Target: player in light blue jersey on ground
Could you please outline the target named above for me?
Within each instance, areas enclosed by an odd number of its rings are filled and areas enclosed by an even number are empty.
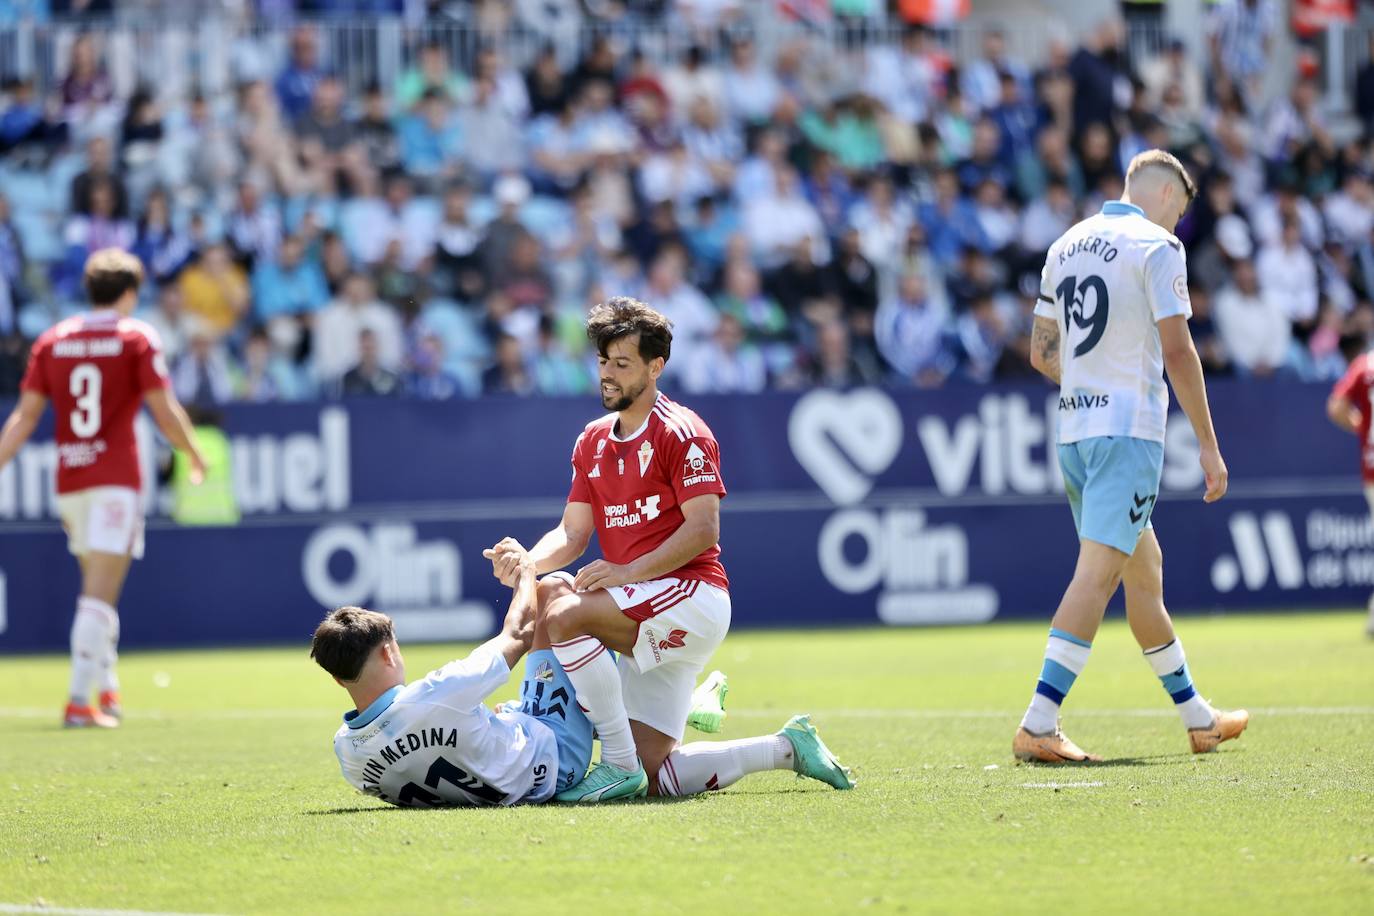
[[[527,563],[520,573],[501,633],[463,657],[407,685],[404,660],[388,616],[356,607],[336,609],[319,625],[312,641],[311,657],[347,690],[355,705],[335,735],[334,745],[344,778],[358,790],[398,806],[499,806],[543,802],[582,778],[590,761],[594,733],[559,662],[547,648],[531,650],[535,627],[534,604],[537,585],[533,565]],[[488,696],[505,685],[512,670],[523,656],[526,662],[521,701],[495,712],[484,703]]]
[[[537,587],[534,563],[526,557],[514,569],[514,595],[500,633],[470,653],[407,685],[404,659],[389,616],[357,607],[338,608],[327,616],[313,635],[311,657],[346,690],[355,704],[334,736],[334,747],[344,779],[358,790],[398,806],[502,806],[546,802],[584,780],[591,759],[594,731],[572,684],[535,619]],[[698,784],[668,768],[674,794],[684,795],[724,788],[748,772],[785,768],[848,789],[853,781],[815,734],[807,716],[795,716],[777,735],[726,742],[693,743],[689,774],[705,771]],[[689,722],[700,731],[718,731],[724,718],[725,676],[717,670],[694,692]],[[490,709],[485,700],[504,685],[522,656],[526,662],[520,698]]]
[[[1165,151],[1153,150],[1138,154],[1129,165],[1123,199],[1105,203],[1100,213],[1071,227],[1048,251],[1035,313],[1031,356],[1034,367],[1060,386],[1057,439],[1059,460],[1081,545],[1075,572],[1054,616],[1042,669],[1031,702],[1013,741],[1013,753],[1018,760],[1053,763],[1101,760],[1078,747],[1059,730],[1059,708],[1084,665],[1112,594],[1124,583],[1128,623],[1146,658],[1180,711],[1194,753],[1208,752],[1245,730],[1249,713],[1216,711],[1195,691],[1183,651],[1162,598],[1162,554],[1150,521],[1161,477],[1168,399],[1165,370],[1197,437],[1209,504],[1224,497],[1229,479],[1211,419],[1201,366],[1187,324],[1191,316],[1184,249],[1172,231],[1197,192],[1182,163]]]

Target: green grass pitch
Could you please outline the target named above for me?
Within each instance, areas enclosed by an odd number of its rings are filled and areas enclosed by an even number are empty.
[[[775,731],[792,712],[810,711],[827,742],[856,772],[859,788],[846,794],[787,774],[762,774],[708,797],[573,809],[553,806],[500,810],[395,810],[351,791],[339,776],[329,743],[347,698],[297,649],[128,654],[121,663],[128,720],[118,732],[64,732],[57,726],[67,673],[65,657],[9,658],[0,663],[0,911],[37,906],[207,913],[404,913],[1040,912],[1374,913],[1374,643],[1363,636],[1361,614],[1183,618],[1180,627],[1198,688],[1219,705],[1252,709],[1251,729],[1215,755],[1192,757],[1179,719],[1120,621],[1107,623],[1065,709],[1065,731],[1108,763],[1076,768],[1014,766],[1008,747],[1039,668],[1046,627],[1041,623],[953,629],[737,633],[714,659],[732,678],[724,738]],[[407,654],[412,678],[467,649],[412,645]]]

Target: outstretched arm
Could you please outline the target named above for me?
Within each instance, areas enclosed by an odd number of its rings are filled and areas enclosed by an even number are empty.
[[[537,573],[541,574],[564,568],[583,554],[587,549],[594,527],[591,504],[583,502],[568,502],[558,526],[548,532],[528,551],[515,539],[507,538],[483,551],[483,556],[493,561],[493,573],[504,585],[513,586],[522,558],[527,555],[533,562]]]
[[[1327,414],[1332,423],[1344,431],[1355,435],[1359,435],[1359,424],[1362,417],[1360,412],[1347,397],[1334,393],[1327,401]]]
[[[512,671],[518,662],[529,650],[533,637],[537,599],[537,578],[534,563],[527,558],[519,565],[514,593],[501,632],[483,647],[502,655]]]
[[[563,568],[585,553],[594,529],[592,506],[587,502],[568,502],[559,524],[539,540],[529,552],[538,573],[542,574]]]
[[[27,441],[36,427],[47,405],[47,398],[32,391],[24,391],[18,403],[0,431],[0,468],[4,467]]]
[[[1060,384],[1061,378],[1060,353],[1060,334],[1057,321],[1038,315],[1034,319],[1030,357],[1032,366],[1055,384]]]
[[[1184,315],[1175,315],[1158,321],[1158,326],[1165,365],[1175,396],[1191,423],[1200,447],[1200,462],[1203,469],[1206,483],[1205,502],[1213,502],[1225,495],[1228,485],[1229,472],[1221,455],[1209,408],[1202,368]]]
[[[190,481],[197,485],[203,480],[205,469],[204,459],[199,449],[191,421],[175,396],[167,388],[154,388],[145,393],[144,400],[159,428],[175,448],[187,454],[192,464]]]

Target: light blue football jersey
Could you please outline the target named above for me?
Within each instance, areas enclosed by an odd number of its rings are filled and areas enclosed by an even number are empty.
[[[1050,247],[1042,275],[1035,315],[1055,320],[1061,333],[1061,388],[1059,400],[1057,442],[1065,444],[1100,436],[1130,437],[1163,443],[1168,406],[1161,342],[1156,322],[1174,316],[1192,317],[1183,244],[1165,229],[1147,219],[1139,207],[1120,201],[1110,201],[1095,215],[1073,226]]]

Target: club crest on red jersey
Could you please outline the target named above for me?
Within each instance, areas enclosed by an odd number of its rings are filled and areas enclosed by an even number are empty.
[[[639,467],[640,476],[643,477],[646,473],[653,456],[654,450],[650,442],[646,440],[640,447],[638,451]]]

